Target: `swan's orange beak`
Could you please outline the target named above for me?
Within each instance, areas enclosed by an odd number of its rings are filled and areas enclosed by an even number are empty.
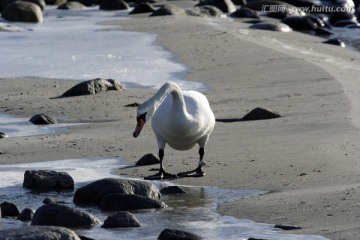
[[[135,129],[133,133],[133,137],[135,138],[139,136],[143,127],[145,123],[145,120],[141,118],[139,118],[137,122],[136,128]]]

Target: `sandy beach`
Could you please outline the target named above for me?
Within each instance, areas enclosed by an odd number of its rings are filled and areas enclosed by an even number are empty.
[[[206,94],[217,119],[240,118],[256,107],[268,108],[278,112],[283,117],[270,120],[224,123],[218,121],[205,150],[205,177],[177,179],[174,183],[238,189],[252,189],[270,191],[266,195],[224,204],[218,209],[222,213],[243,219],[248,219],[258,222],[299,226],[302,230],[294,230],[293,234],[316,234],[332,239],[357,239],[359,234],[360,205],[359,142],[360,113],[359,52],[322,43],[324,39],[297,32],[283,33],[248,29],[250,24],[225,18],[176,17],[149,17],[145,14],[134,18],[105,23],[104,30],[109,29],[155,33],[159,35],[158,44],[174,54],[177,61],[185,64],[191,69],[185,79],[206,83],[210,90]],[[131,136],[136,123],[135,108],[125,106],[134,103],[141,103],[154,94],[156,90],[138,89],[129,89],[120,92],[112,91],[95,95],[66,98],[56,98],[78,82],[32,78],[28,79],[0,79],[0,112],[30,117],[40,112],[55,117],[61,122],[87,123],[69,127],[68,133],[42,136],[10,138],[1,141],[0,163],[4,164],[90,157],[123,157],[130,164],[134,164],[139,158],[148,153],[157,154],[158,149],[150,124],[146,125],[140,137],[135,139]],[[198,148],[183,152],[175,151],[168,147],[165,151],[164,164],[168,171],[174,173],[195,168],[198,161]],[[117,173],[136,177],[142,177],[153,174],[150,167],[119,169]]]

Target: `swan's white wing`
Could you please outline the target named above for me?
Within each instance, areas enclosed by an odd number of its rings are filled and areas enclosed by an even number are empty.
[[[205,96],[199,92],[191,91],[183,92],[186,106],[186,113],[181,109],[172,106],[173,97],[170,93],[155,113],[152,120],[152,126],[158,141],[159,148],[164,148],[166,142],[175,149],[180,150],[186,150],[192,148],[197,143],[203,147],[214,127],[215,123],[215,118],[213,113]]]

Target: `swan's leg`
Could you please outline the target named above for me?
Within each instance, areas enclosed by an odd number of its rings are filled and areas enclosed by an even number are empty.
[[[203,166],[205,166],[205,162],[203,160],[204,152],[205,154],[204,147],[200,147],[199,151],[200,159],[198,163],[198,167],[194,170],[185,172],[182,172],[177,175],[180,177],[201,177],[205,175],[205,174],[202,169]]]
[[[164,150],[165,149],[159,149],[159,150],[160,168],[158,173],[157,174],[146,177],[145,178],[145,179],[150,180],[159,180],[172,178],[176,178],[177,176],[173,174],[168,173],[164,170],[163,166]]]

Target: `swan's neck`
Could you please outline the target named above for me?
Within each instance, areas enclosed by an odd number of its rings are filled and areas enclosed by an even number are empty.
[[[173,83],[170,82],[165,84],[159,89],[157,93],[143,104],[148,106],[148,118],[150,119],[153,115],[157,109],[168,95],[169,94],[171,93],[173,98],[172,107],[177,109],[178,111],[183,110],[181,111],[186,111],[185,100],[184,102],[184,97],[180,88],[177,84]]]

